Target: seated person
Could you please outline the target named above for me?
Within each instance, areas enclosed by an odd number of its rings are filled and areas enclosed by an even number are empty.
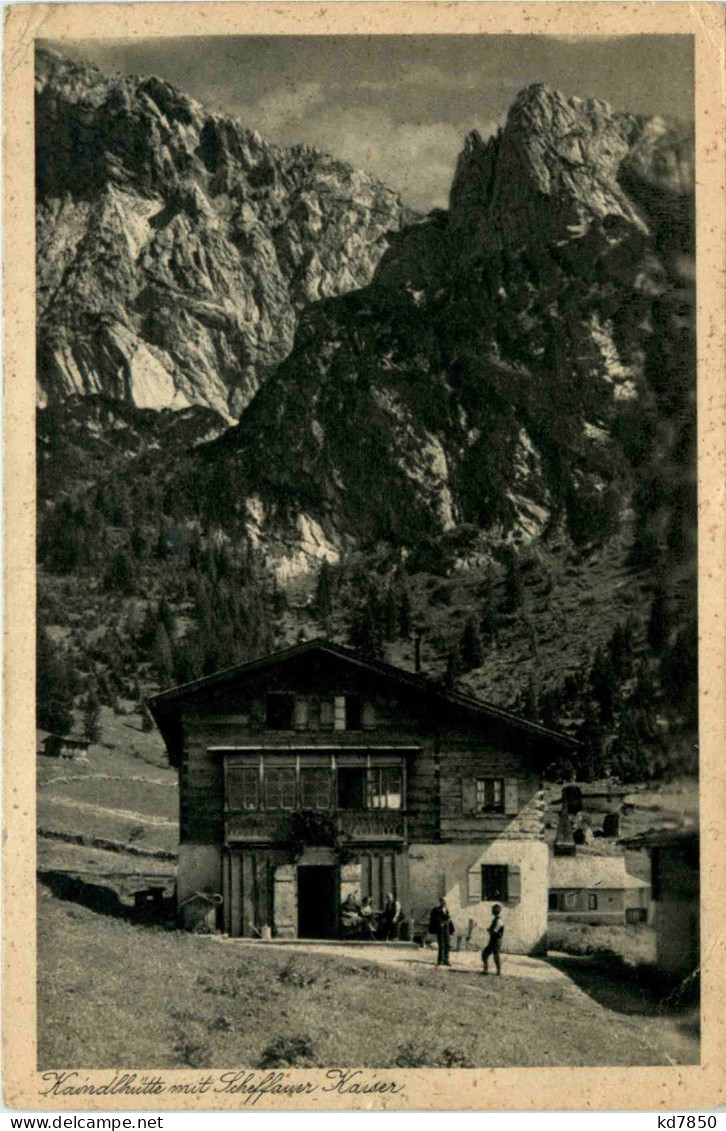
[[[341,923],[343,930],[347,933],[356,933],[361,924],[361,908],[353,893],[351,892],[341,906]]]
[[[363,938],[376,938],[376,916],[369,897],[364,897],[360,910],[361,924]]]

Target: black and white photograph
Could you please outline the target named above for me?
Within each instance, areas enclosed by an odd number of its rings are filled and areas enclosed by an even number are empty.
[[[182,1069],[259,1080],[269,1070],[375,1070],[387,1082],[405,1070],[700,1065],[699,684],[694,36],[683,34],[308,34],[102,38],[90,36],[35,40],[36,469],[37,1069]]]

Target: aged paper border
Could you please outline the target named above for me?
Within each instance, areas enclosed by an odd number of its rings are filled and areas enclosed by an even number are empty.
[[[366,1072],[405,1085],[398,1095],[347,1097],[318,1091],[310,1097],[263,1099],[251,1110],[423,1110],[701,1110],[722,1104],[726,1095],[726,970],[724,852],[726,801],[726,728],[724,598],[725,338],[724,79],[724,9],[719,3],[428,3],[263,3],[17,4],[5,9],[3,154],[4,158],[4,609],[4,800],[3,941],[4,1099],[7,1106],[28,1110],[180,1110],[241,1109],[243,1097],[204,1096],[116,1097],[42,1097],[36,1062],[35,985],[34,583],[35,493],[34,448],[34,351],[33,51],[35,38],[94,38],[245,34],[523,33],[568,36],[667,33],[693,34],[696,58],[700,586],[703,1062],[698,1066],[388,1071]],[[325,1070],[289,1071],[288,1078],[325,1083]],[[168,1083],[199,1080],[200,1072],[162,1071]],[[83,1069],[79,1080],[106,1082],[113,1073]]]

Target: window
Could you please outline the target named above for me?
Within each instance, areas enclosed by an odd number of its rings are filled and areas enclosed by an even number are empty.
[[[504,812],[504,780],[499,778],[476,779],[476,812]]]
[[[346,699],[346,730],[358,730],[362,729],[363,702],[359,696],[348,696]]]
[[[293,728],[294,706],[294,695],[280,693],[267,695],[267,728],[274,730],[289,730]]]
[[[338,808],[346,810],[363,810],[366,806],[366,771],[364,767],[340,767],[338,771]]]
[[[228,805],[229,809],[248,810],[257,810],[260,804],[259,777],[259,767],[255,766],[233,766],[229,768],[227,784],[228,796]]]
[[[296,776],[294,767],[269,767],[265,766],[265,800],[267,809],[295,809]]]
[[[331,805],[331,771],[326,767],[309,767],[301,769],[301,804],[303,808],[314,809],[329,809]]]
[[[558,894],[555,892],[550,892],[548,898],[548,909],[554,911],[558,910]]]
[[[370,767],[368,778],[368,804],[371,809],[402,809],[402,772],[400,766],[391,766],[377,767]]]
[[[508,897],[508,867],[497,865],[483,865],[481,869],[482,893],[482,901],[505,901]]]
[[[588,910],[597,910],[598,906],[598,899],[597,894],[593,893],[588,893]]]

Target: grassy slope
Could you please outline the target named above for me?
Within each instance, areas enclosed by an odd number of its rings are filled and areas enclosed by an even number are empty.
[[[86,1068],[135,1065],[215,1067],[258,1066],[265,1047],[276,1037],[308,1033],[315,1049],[309,1061],[318,1065],[394,1066],[404,1046],[412,1043],[426,1065],[450,1062],[474,1066],[653,1065],[666,1063],[666,1057],[645,1020],[603,1008],[572,985],[560,986],[520,978],[482,979],[475,974],[428,971],[407,974],[342,959],[287,955],[273,950],[252,951],[212,938],[144,928],[60,901],[41,886],[39,909],[39,1066],[75,1064]]]

